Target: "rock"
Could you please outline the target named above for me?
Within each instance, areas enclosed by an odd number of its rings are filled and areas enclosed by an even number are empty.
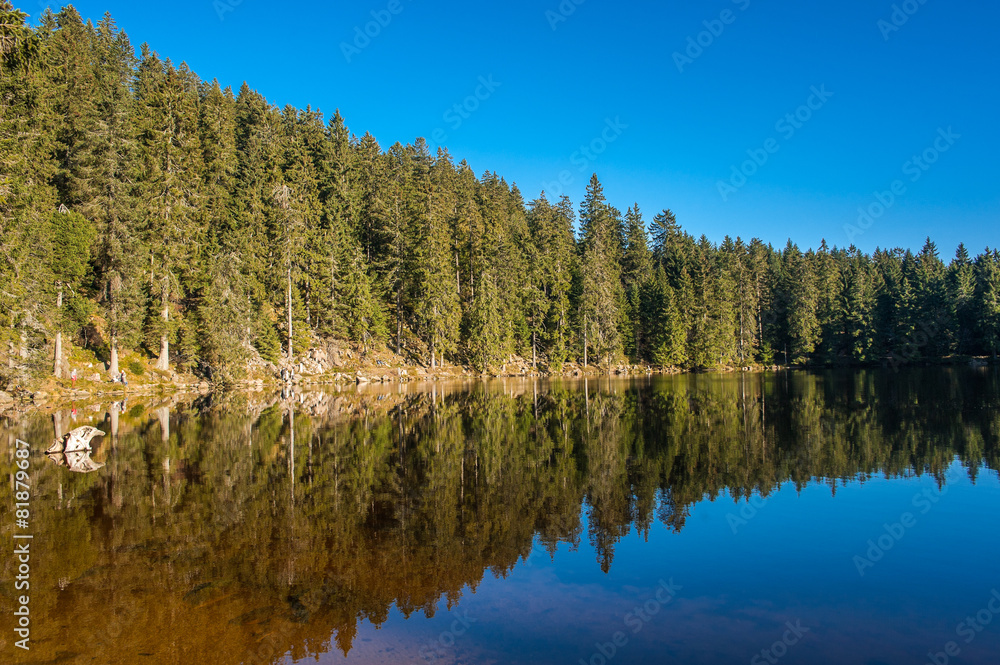
[[[89,380],[95,382],[101,382],[102,378],[100,374],[96,373],[89,377]]]
[[[201,391],[205,391],[209,390],[210,387],[208,383],[204,381],[203,381],[198,384],[198,389]]]
[[[0,403],[6,403],[13,402],[13,397],[8,393],[0,390]]]

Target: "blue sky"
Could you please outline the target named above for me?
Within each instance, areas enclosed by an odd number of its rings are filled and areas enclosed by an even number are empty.
[[[245,80],[276,105],[312,106],[330,114],[338,107],[356,135],[370,130],[383,146],[438,136],[456,159],[467,159],[477,174],[492,169],[519,186],[526,199],[563,190],[578,207],[591,172],[598,173],[610,202],[622,209],[636,201],[647,218],[669,206],[687,230],[719,242],[727,234],[782,244],[790,237],[805,249],[825,239],[831,245],[920,247],[929,234],[947,259],[962,240],[975,252],[999,245],[1000,201],[997,116],[1000,6],[965,0],[882,0],[842,0],[836,3],[748,0],[660,3],[554,0],[443,4],[413,0],[372,0],[276,5],[258,0],[177,0],[169,5],[118,0],[84,0],[74,4],[87,19],[109,11],[137,46],[147,41],[161,56],[188,63],[201,77],[237,87]],[[36,16],[45,2],[20,6]],[[859,224],[859,207],[871,215]]]

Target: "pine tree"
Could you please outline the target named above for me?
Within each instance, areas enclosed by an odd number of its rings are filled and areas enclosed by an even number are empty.
[[[522,283],[523,273],[515,277],[513,273],[519,270],[520,257],[517,253],[509,213],[509,192],[505,182],[491,172],[481,176],[476,196],[479,212],[473,219],[479,223],[469,231],[470,288],[473,295],[466,314],[467,322],[468,355],[473,358],[473,364],[478,368],[502,364],[512,350],[514,339],[513,309],[520,306],[524,291]]]
[[[984,352],[989,353],[995,360],[1000,349],[1000,251],[988,249],[977,258],[975,263],[977,284],[976,289],[977,330],[981,341],[981,347]]]
[[[387,212],[388,222],[385,226],[383,259],[379,262],[378,269],[389,299],[389,308],[393,313],[395,352],[400,355],[403,351],[403,332],[409,300],[412,234],[406,213],[406,203],[405,196],[411,169],[410,156],[398,142],[390,148],[388,155],[386,197],[390,207]]]
[[[308,312],[300,312],[296,318],[296,306],[302,303],[298,287],[306,260],[307,238],[309,229],[316,227],[319,207],[316,175],[313,163],[296,133],[297,112],[292,108],[286,108],[283,117],[283,143],[285,151],[282,161],[282,176],[272,189],[273,202],[276,213],[270,236],[285,280],[285,304],[286,361],[290,364],[294,362],[294,349],[308,342],[308,332],[296,327],[295,318],[308,325]],[[300,343],[296,344],[296,329]]]
[[[821,328],[818,316],[819,296],[814,265],[816,258],[812,250],[803,255],[797,247],[789,241],[783,257],[786,264],[789,281],[787,286],[788,300],[788,345],[789,361],[794,364],[808,363],[821,337]]]
[[[662,264],[672,285],[676,288],[682,270],[688,266],[688,261],[693,244],[680,227],[673,212],[669,209],[665,209],[654,217],[651,227],[651,247],[654,260]]]
[[[545,327],[549,306],[548,290],[549,286],[547,277],[550,271],[550,233],[555,226],[554,222],[555,212],[543,194],[529,204],[528,222],[532,240],[530,244],[528,258],[529,268],[528,287],[524,301],[524,306],[531,336],[531,349],[532,369],[537,368],[540,341],[545,338]]]
[[[91,248],[96,231],[91,223],[81,215],[70,212],[64,208],[52,215],[50,221],[50,230],[46,235],[49,242],[44,245],[43,265],[47,264],[47,274],[51,276],[55,294],[55,307],[53,326],[55,330],[54,375],[61,379],[64,365],[62,337],[64,328],[72,321],[73,317],[64,307],[64,301],[71,299],[83,299],[80,290],[83,279],[87,274]]]
[[[455,171],[449,155],[441,149],[428,174],[430,184],[427,215],[414,222],[421,225],[419,247],[415,266],[418,273],[419,305],[418,325],[424,332],[427,345],[430,351],[430,366],[435,368],[437,361],[444,362],[445,354],[454,354],[458,347],[461,312],[452,241],[452,221],[457,209],[454,187]]]
[[[654,363],[662,367],[685,367],[688,360],[686,351],[687,343],[687,328],[682,314],[677,305],[677,300],[674,290],[670,284],[663,266],[659,264],[651,284],[651,292],[650,299],[653,304],[651,323],[651,339],[652,349],[651,358]]]
[[[36,238],[40,228],[45,226],[55,205],[56,193],[48,184],[55,170],[55,162],[50,157],[54,147],[54,115],[51,108],[51,100],[46,98],[49,50],[43,40],[27,26],[25,14],[4,1],[0,5],[0,350],[15,343],[21,348],[17,362],[12,352],[8,363],[22,375],[29,370],[28,354],[29,338],[42,331],[40,317],[47,307],[37,283],[39,276],[33,265],[32,248],[37,246]]]
[[[598,362],[610,365],[621,355],[622,347],[619,325],[624,298],[621,285],[620,246],[617,221],[605,200],[601,184],[595,174],[589,182],[580,212],[581,230],[581,268],[582,282],[581,323],[583,342],[584,366],[589,363],[589,349],[593,349]]]
[[[948,340],[949,306],[947,301],[946,284],[946,269],[940,258],[935,244],[927,237],[925,244],[916,259],[915,284],[915,296],[918,322],[917,327],[927,338],[919,337],[924,356],[941,357],[949,352]]]
[[[118,29],[107,15],[98,25],[93,35],[93,96],[94,116],[84,139],[84,152],[87,156],[86,171],[72,174],[78,180],[85,177],[85,184],[69,191],[80,197],[80,212],[97,223],[99,229],[95,257],[100,296],[106,322],[110,355],[110,374],[118,374],[119,347],[123,344],[130,347],[137,343],[145,302],[140,257],[147,254],[142,247],[134,193],[129,184],[136,181],[135,113],[132,93],[135,70],[135,55],[126,35]]]
[[[281,354],[281,344],[276,323],[281,316],[287,305],[286,270],[292,261],[282,262],[282,255],[291,260],[290,248],[281,246],[281,238],[288,222],[295,219],[291,204],[296,193],[289,186],[288,197],[276,196],[284,193],[281,188],[285,184],[280,171],[280,145],[281,119],[275,110],[267,104],[263,97],[244,83],[236,99],[235,138],[237,165],[233,196],[234,226],[231,233],[227,234],[226,244],[239,256],[244,280],[243,286],[249,302],[247,327],[254,346],[265,360],[278,361]],[[277,199],[285,199],[290,206],[285,210]]]
[[[199,96],[196,80],[185,65],[176,70],[169,60],[163,64],[144,44],[136,84],[136,97],[139,107],[145,110],[136,119],[143,170],[138,195],[146,219],[144,225],[145,243],[150,249],[150,293],[152,302],[149,331],[160,347],[156,368],[169,370],[171,339],[176,339],[177,328],[170,315],[173,303],[180,302],[184,295],[183,284],[189,281],[185,273],[192,264],[193,250],[203,243],[203,232],[198,223],[198,208],[201,204],[199,175],[203,164],[198,129],[198,112]]]
[[[843,341],[841,334],[843,327],[843,319],[840,307],[841,303],[842,279],[837,257],[839,253],[835,247],[832,253],[824,238],[815,254],[813,264],[817,293],[816,317],[819,328],[819,338],[816,344],[816,355],[825,362],[831,362],[836,358]]]
[[[231,382],[245,377],[252,347],[250,333],[247,322],[250,318],[250,297],[245,288],[245,279],[238,255],[230,250],[215,256],[209,266],[203,302],[198,312],[201,324],[198,328],[201,358],[213,380],[222,383]]]
[[[648,340],[651,328],[650,322],[643,317],[642,302],[642,293],[652,278],[652,254],[649,248],[646,227],[637,203],[627,210],[625,218],[624,242],[625,246],[622,261],[622,275],[623,287],[626,298],[626,305],[623,314],[631,333],[625,338],[625,347],[630,356],[637,360],[648,357]]]
[[[548,202],[543,192],[541,196],[530,204],[528,220],[532,240],[530,257],[533,288],[530,298],[526,299],[526,307],[532,331],[532,356],[534,361],[537,346],[542,346],[550,368],[558,370],[567,359],[569,335],[570,292],[575,253],[575,243],[573,235],[573,210],[568,198],[564,196],[556,206]]]
[[[840,308],[844,320],[845,352],[855,362],[867,362],[877,360],[877,351],[875,345],[877,330],[875,325],[876,295],[878,290],[877,277],[866,257],[853,247],[849,251],[848,266],[844,274],[845,285]]]
[[[950,305],[950,318],[949,335],[952,351],[962,355],[970,351],[974,339],[975,321],[974,301],[976,285],[975,269],[964,244],[959,244],[955,258],[947,270],[947,299]]]

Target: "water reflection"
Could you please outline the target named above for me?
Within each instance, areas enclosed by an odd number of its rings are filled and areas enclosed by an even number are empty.
[[[33,522],[38,549],[32,661],[45,662],[73,653],[104,662],[268,663],[354,649],[359,621],[381,626],[392,613],[433,616],[443,605],[452,609],[487,579],[507,575],[537,547],[551,555],[561,547],[593,547],[593,568],[611,573],[619,540],[635,531],[648,537],[657,522],[672,532],[682,532],[694,506],[705,500],[768,497],[782,484],[840,486],[886,476],[932,475],[940,485],[956,457],[969,477],[999,466],[1000,392],[996,372],[916,370],[906,373],[847,373],[672,377],[574,382],[500,381],[491,384],[367,387],[357,392],[255,393],[204,396],[192,402],[164,402],[81,410],[80,419],[110,434],[95,441],[91,473],[76,475],[54,465],[34,465]],[[61,437],[63,414],[7,420],[0,425],[0,445],[12,451],[16,437],[36,444]],[[10,564],[4,561],[4,603],[11,603]]]

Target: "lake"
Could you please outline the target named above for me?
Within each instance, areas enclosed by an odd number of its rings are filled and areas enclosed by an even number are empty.
[[[430,663],[585,663],[915,664],[996,663],[1000,645],[1000,374],[996,368],[908,370],[709,374],[570,381],[514,380],[458,384],[396,385],[284,395],[256,392],[74,406],[0,419],[0,464],[8,478],[0,498],[4,549],[30,541],[30,652],[15,647],[18,561],[2,557],[0,659],[3,663]],[[55,437],[87,424],[106,432],[83,462],[43,454]],[[30,522],[15,525],[17,439],[29,445]]]

